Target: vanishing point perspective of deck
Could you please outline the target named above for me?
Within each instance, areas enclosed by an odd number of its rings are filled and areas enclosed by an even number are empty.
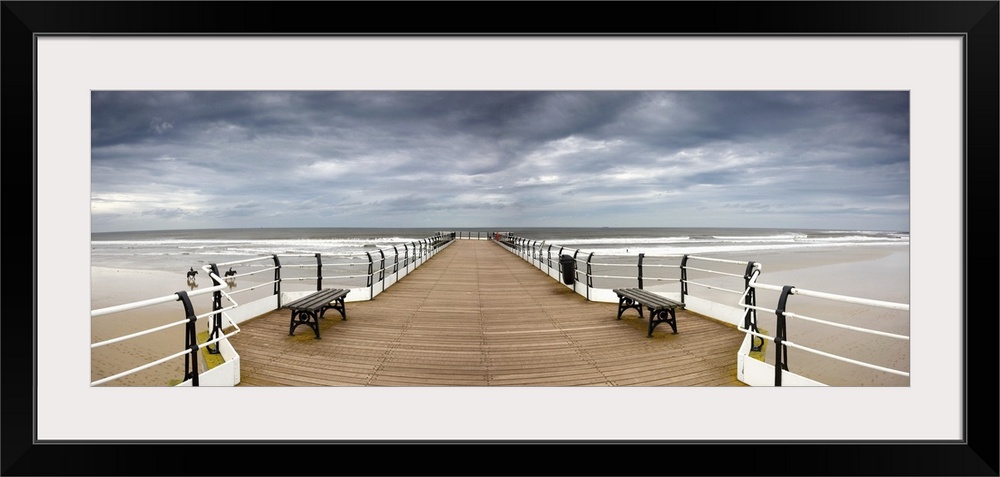
[[[457,240],[371,301],[346,302],[346,321],[337,312],[320,321],[321,340],[305,326],[289,337],[289,310],[280,309],[245,322],[230,340],[240,355],[240,386],[745,386],[737,378],[737,351],[745,335],[733,326],[677,309],[677,335],[667,326],[658,327],[651,338],[646,333],[648,322],[631,311],[617,321],[617,303],[591,302],[490,240]]]

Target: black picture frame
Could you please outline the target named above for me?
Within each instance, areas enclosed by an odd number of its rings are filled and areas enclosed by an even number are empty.
[[[762,442],[716,441],[708,442],[392,441],[323,444],[311,442],[216,442],[206,441],[139,443],[37,442],[34,425],[35,389],[33,341],[37,306],[54,306],[52,290],[39,287],[37,257],[16,267],[22,278],[29,268],[34,278],[30,303],[19,278],[4,289],[2,405],[2,470],[4,475],[320,475],[325,474],[436,475],[665,475],[998,475],[998,424],[992,413],[998,404],[996,304],[997,279],[992,270],[974,276],[968,262],[997,264],[998,144],[998,59],[1000,4],[996,1],[834,2],[400,2],[34,2],[4,1],[2,5],[2,86],[4,183],[7,196],[2,208],[8,226],[3,235],[6,257],[21,257],[36,245],[35,208],[24,207],[25,178],[36,178],[35,137],[34,42],[39,35],[411,35],[459,36],[468,35],[711,35],[730,36],[957,35],[964,38],[965,134],[963,245],[964,337],[963,439],[959,441],[873,442]],[[787,416],[768,415],[746,425],[774,426]],[[203,455],[210,445],[224,447],[215,459]],[[32,181],[33,197],[37,197],[37,182]]]

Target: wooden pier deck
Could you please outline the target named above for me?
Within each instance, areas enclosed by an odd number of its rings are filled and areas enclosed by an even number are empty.
[[[590,302],[492,241],[457,240],[371,301],[348,302],[346,322],[336,312],[321,320],[319,341],[308,327],[298,327],[294,336],[288,336],[290,312],[283,308],[240,324],[241,332],[230,339],[241,358],[241,386],[744,386],[736,377],[736,352],[744,335],[729,325],[684,311],[677,311],[678,334],[674,335],[667,324],[657,327],[652,338],[646,336],[647,321],[639,319],[633,309],[616,321],[617,304]]]

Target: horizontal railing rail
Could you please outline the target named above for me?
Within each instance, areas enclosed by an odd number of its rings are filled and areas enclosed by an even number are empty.
[[[511,235],[501,237],[498,241],[527,261],[538,264],[562,273],[561,257],[570,256],[574,265],[572,272],[575,282],[583,282],[591,286],[594,278],[615,281],[617,286],[636,286],[643,289],[647,283],[678,283],[681,287],[681,298],[691,295],[688,286],[694,286],[738,295],[743,293],[743,288],[729,288],[700,282],[686,278],[686,272],[703,272],[705,275],[746,279],[745,274],[740,274],[701,267],[693,267],[687,264],[691,261],[702,261],[712,263],[746,266],[748,262],[692,255],[674,254],[663,255],[629,254],[603,254],[562,246],[544,241],[533,240]],[[632,273],[626,274],[616,273],[612,270],[624,270],[632,269]],[[664,272],[673,272],[677,276],[669,276]],[[616,285],[610,285],[602,288],[609,289]],[[649,271],[661,271],[650,275]],[[653,259],[660,263],[649,263]],[[677,263],[663,263],[668,261]]]

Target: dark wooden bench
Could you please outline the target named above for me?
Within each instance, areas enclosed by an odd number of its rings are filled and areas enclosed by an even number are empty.
[[[349,291],[344,289],[324,289],[285,304],[284,307],[291,310],[291,317],[289,335],[293,335],[296,328],[300,325],[306,325],[313,329],[316,339],[320,339],[319,318],[325,318],[325,312],[330,309],[334,309],[340,312],[342,319],[346,320],[345,298]]]
[[[677,333],[675,308],[685,309],[685,304],[664,297],[640,288],[625,288],[612,290],[619,296],[618,320],[627,309],[637,309],[640,318],[643,318],[643,307],[647,308],[650,314],[649,318],[648,337],[652,337],[653,329],[661,323],[666,323],[670,325],[675,335]]]

